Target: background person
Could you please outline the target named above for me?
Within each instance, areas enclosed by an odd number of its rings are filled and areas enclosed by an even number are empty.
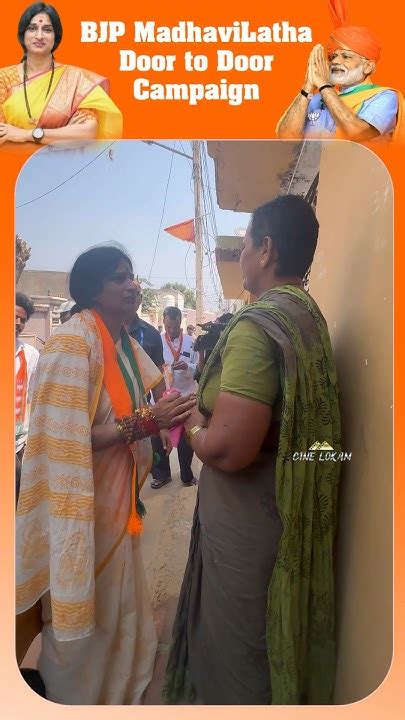
[[[139,280],[134,280],[135,286],[136,300],[128,322],[128,332],[137,341],[161,372],[163,372],[164,361],[163,354],[163,347],[160,333],[150,324],[140,318],[138,314],[138,311],[142,301],[142,292]],[[160,435],[151,438],[154,455],[154,461],[151,469],[151,473],[154,480],[159,483],[162,478],[170,477],[170,465],[166,457],[171,450],[170,438],[164,437],[164,445]]]
[[[188,334],[184,334],[181,328],[182,314],[178,307],[170,306],[163,311],[163,321],[165,330],[161,335],[165,365],[169,368],[171,379],[171,386],[182,393],[182,395],[188,395],[195,392],[196,388],[194,377],[197,366],[197,359],[193,350],[193,340]],[[177,449],[180,468],[180,477],[183,485],[188,486],[196,484],[197,480],[194,476],[191,466],[193,457],[193,451],[183,433]],[[172,480],[169,459],[165,454],[160,454],[160,462],[156,464],[153,470],[154,474],[154,479],[150,486],[154,489],[158,489]]]
[[[74,302],[72,301],[66,301],[61,304],[59,308],[60,318],[61,325],[68,321],[71,317],[71,312],[74,307]]]
[[[16,500],[18,500],[20,484],[21,468],[28,435],[30,403],[32,398],[33,384],[39,353],[37,349],[23,340],[20,336],[23,331],[28,320],[35,312],[34,306],[30,299],[21,292],[17,292],[15,300],[15,457]]]

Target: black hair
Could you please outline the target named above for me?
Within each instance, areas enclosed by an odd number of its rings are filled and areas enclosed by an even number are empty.
[[[277,276],[295,276],[303,278],[312,263],[317,243],[319,224],[311,205],[299,195],[286,195],[277,197],[273,200],[259,207],[253,212],[251,220],[251,234],[254,247],[261,247],[265,236],[270,237],[278,254],[277,271]]]
[[[53,6],[43,3],[34,3],[27,8],[21,16],[19,21],[17,37],[20,44],[24,51],[24,56],[25,58],[26,48],[24,42],[24,36],[27,29],[31,22],[33,17],[41,13],[44,13],[48,15],[51,21],[55,36],[55,41],[52,49],[52,53],[57,49],[62,39],[63,31],[61,21],[58,13]]]
[[[34,313],[35,309],[34,305],[32,302],[26,295],[20,292],[16,292],[15,302],[16,306],[22,307],[26,312],[28,320]]]
[[[126,261],[132,269],[132,262],[126,253],[121,249],[115,246],[97,246],[90,249],[80,255],[76,260],[71,271],[69,281],[69,289],[70,295],[76,304],[74,312],[78,312],[86,308],[92,308],[96,297],[102,291],[105,281],[108,280],[122,261]]]
[[[174,306],[169,306],[164,309],[163,314],[163,319],[168,316],[170,319],[175,320],[178,318],[182,319],[182,313],[180,309],[178,307]]]

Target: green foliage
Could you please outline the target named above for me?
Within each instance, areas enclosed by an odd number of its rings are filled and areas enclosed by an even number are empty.
[[[161,287],[161,290],[166,292],[175,291],[181,292],[184,296],[184,303],[185,307],[189,308],[196,309],[196,298],[195,293],[192,289],[188,288],[182,283],[175,282],[173,283],[167,283]]]

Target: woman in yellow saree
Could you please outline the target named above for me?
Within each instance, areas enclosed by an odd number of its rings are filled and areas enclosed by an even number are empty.
[[[24,12],[19,21],[18,38],[24,52],[22,63],[0,69],[0,144],[7,142],[21,143],[32,142],[47,144],[65,140],[121,138],[123,130],[122,114],[109,96],[109,84],[107,79],[91,71],[55,62],[54,53],[62,40],[62,25],[57,11],[50,5],[43,3],[34,3]]]
[[[16,521],[16,572],[17,648],[19,625],[37,609],[42,615],[42,646],[38,666],[49,700],[66,704],[138,704],[152,676],[156,647],[156,637],[143,566],[140,541],[144,508],[138,494],[153,462],[150,436],[188,417],[195,399],[163,397],[162,375],[137,342],[131,339],[122,324],[137,299],[130,259],[116,247],[91,248],[77,259],[71,274],[69,291],[81,310],[56,330],[48,340],[39,359]],[[152,388],[156,404],[150,409],[143,399]]]

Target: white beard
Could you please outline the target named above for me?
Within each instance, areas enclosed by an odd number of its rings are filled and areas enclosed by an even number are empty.
[[[364,81],[365,77],[363,67],[360,67],[350,70],[341,71],[336,73],[330,72],[330,82],[335,85],[339,85],[341,87],[348,87],[359,84]]]

